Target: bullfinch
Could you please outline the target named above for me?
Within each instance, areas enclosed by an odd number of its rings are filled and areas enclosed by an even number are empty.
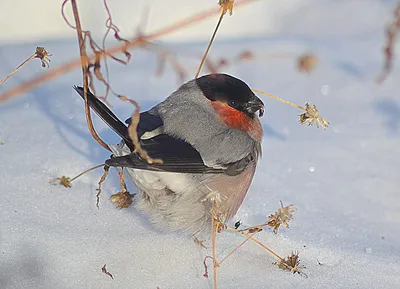
[[[251,90],[245,82],[230,75],[217,73],[203,76],[185,83],[163,101],[147,111],[141,113],[137,133],[142,148],[154,159],[161,159],[163,163],[154,163],[150,164],[135,152],[135,147],[128,134],[128,127],[115,116],[99,99],[89,92],[87,96],[89,105],[123,140],[117,145],[109,145],[113,155],[104,162],[110,167],[125,168],[140,191],[137,205],[139,209],[146,212],[151,222],[157,227],[164,229],[185,231],[194,235],[201,235],[211,228],[211,216],[224,223],[233,217],[243,202],[253,178],[258,160],[261,155],[261,143],[263,131],[259,119],[264,114],[264,104]],[[76,91],[83,97],[83,88],[75,87]],[[124,122],[129,125],[131,121],[130,117]]]

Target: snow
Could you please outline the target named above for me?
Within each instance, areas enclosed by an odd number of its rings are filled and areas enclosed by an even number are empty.
[[[398,197],[400,149],[400,99],[398,94],[399,62],[395,63],[393,72],[382,86],[374,83],[383,63],[384,26],[391,18],[395,1],[360,0],[342,1],[296,1],[296,9],[289,5],[274,17],[274,32],[249,38],[220,39],[211,50],[210,59],[222,57],[231,59],[244,50],[252,51],[254,60],[235,63],[222,70],[244,80],[253,88],[268,92],[302,105],[306,102],[315,103],[321,114],[332,123],[327,130],[300,126],[297,117],[300,111],[271,99],[264,98],[267,107],[262,122],[265,132],[262,157],[253,183],[244,203],[233,221],[242,220],[243,226],[261,223],[280,206],[280,199],[284,205],[294,204],[297,209],[289,229],[282,228],[277,235],[268,230],[258,233],[256,237],[284,257],[298,249],[306,278],[283,271],[272,264],[276,259],[255,244],[247,243],[221,265],[218,271],[218,288],[400,288],[400,202]],[[108,198],[119,190],[118,175],[113,171],[105,182],[99,211],[96,206],[97,183],[102,173],[101,169],[82,176],[68,189],[50,184],[52,180],[63,175],[72,177],[88,168],[103,162],[110,155],[92,139],[87,129],[82,102],[72,89],[73,85],[81,83],[81,72],[76,70],[0,106],[0,164],[0,288],[212,288],[212,271],[209,279],[204,277],[203,259],[211,250],[201,248],[187,235],[157,231],[148,223],[147,218],[132,207],[118,211]],[[178,78],[169,66],[161,77],[155,76],[157,62],[153,53],[135,49],[130,66],[111,65],[114,90],[136,99],[145,110],[160,101],[177,87]],[[35,44],[0,45],[1,71],[2,78],[33,51]],[[51,64],[52,68],[79,55],[75,39],[49,41],[42,44],[54,54]],[[241,235],[223,231],[217,238],[217,255],[219,260],[244,239]],[[1,92],[43,71],[35,59],[0,87]],[[311,50],[320,60],[318,67],[309,75],[299,73],[295,66],[295,57]],[[207,43],[181,43],[166,44],[173,52],[199,55]],[[99,120],[95,118],[95,128],[108,143],[118,143],[118,137]],[[110,97],[117,115],[124,119],[132,113],[132,107]],[[198,60],[182,56],[182,61],[193,76]],[[105,263],[114,280],[100,271]],[[136,192],[135,187],[128,181],[130,192]],[[362,10],[356,11],[357,4],[362,5]],[[277,54],[289,57],[272,57]]]

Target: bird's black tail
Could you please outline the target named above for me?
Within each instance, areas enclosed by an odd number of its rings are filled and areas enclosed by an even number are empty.
[[[123,122],[119,120],[117,116],[103,103],[95,96],[88,90],[87,95],[88,103],[91,109],[93,109],[100,118],[112,129],[123,139],[128,146],[133,143],[132,142],[129,137],[127,127]],[[84,100],[84,91],[82,87],[74,86],[74,88]]]

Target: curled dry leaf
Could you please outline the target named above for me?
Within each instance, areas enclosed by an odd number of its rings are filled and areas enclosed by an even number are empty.
[[[201,246],[202,247],[206,249],[208,248],[202,243],[204,242],[200,241],[197,237],[194,237],[194,242]]]
[[[207,278],[209,277],[208,272],[208,268],[206,263],[207,259],[209,259],[213,260],[213,257],[211,256],[206,256],[203,261],[203,264],[205,269],[205,273],[202,275]]]
[[[315,69],[318,64],[318,59],[315,55],[311,54],[306,54],[299,57],[298,56],[297,62],[298,68],[300,72],[303,72],[310,73]]]
[[[104,264],[104,266],[102,268],[102,272],[107,275],[111,277],[113,279],[114,279],[112,274],[111,273],[107,271],[106,266],[106,264]]]
[[[283,269],[281,270],[289,271],[293,273],[297,273],[304,277],[308,276],[300,270],[307,268],[306,267],[300,264],[299,254],[296,250],[293,253],[286,258],[273,263],[274,264],[278,266],[278,268]]]
[[[305,113],[299,115],[300,119],[299,120],[300,124],[305,124],[309,126],[317,126],[318,129],[320,125],[321,126],[325,129],[324,130],[328,127],[329,123],[329,122],[319,115],[318,109],[317,109],[316,105],[312,105],[312,106],[307,103],[305,105]]]
[[[252,227],[254,228],[249,228],[248,230],[248,234],[249,232],[250,234],[259,232],[263,230],[261,227]]]
[[[268,220],[267,225],[272,229],[275,234],[277,233],[281,225],[286,227],[287,228],[289,227],[288,222],[293,219],[293,212],[297,209],[292,205],[291,205],[284,207],[283,206],[282,201],[281,204],[281,208],[279,209],[273,214],[268,217]]]

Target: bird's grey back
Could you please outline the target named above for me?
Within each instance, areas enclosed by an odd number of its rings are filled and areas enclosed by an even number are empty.
[[[160,116],[164,123],[163,132],[186,141],[192,145],[200,154],[205,164],[208,166],[216,168],[226,168],[226,164],[235,162],[247,156],[251,152],[256,152],[256,146],[255,142],[246,132],[239,130],[230,128],[221,121],[207,99],[198,87],[195,81],[193,80],[186,83],[173,93],[165,100],[150,110],[149,113]]]

